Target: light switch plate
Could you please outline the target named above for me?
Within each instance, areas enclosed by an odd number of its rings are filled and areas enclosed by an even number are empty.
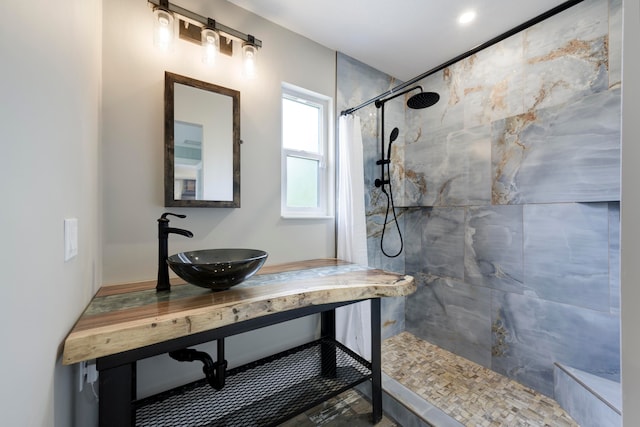
[[[64,220],[64,258],[66,262],[78,255],[78,218],[69,218]]]

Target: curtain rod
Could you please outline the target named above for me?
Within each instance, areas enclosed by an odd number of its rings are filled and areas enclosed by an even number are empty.
[[[431,75],[487,48],[538,23],[543,21],[583,1],[584,0],[569,0],[517,26],[482,44],[477,46],[466,52],[409,80],[355,107],[341,111],[341,115],[347,115],[399,91]]]

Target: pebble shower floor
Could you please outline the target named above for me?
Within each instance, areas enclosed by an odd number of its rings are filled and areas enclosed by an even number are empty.
[[[384,341],[382,351],[383,372],[442,411],[452,419],[467,427],[578,427],[577,423],[552,399],[501,375],[416,337],[410,333],[404,332]],[[372,425],[368,417],[371,410],[370,404],[355,391],[351,390],[338,396],[287,422],[281,427],[355,427]],[[401,425],[386,417],[375,427],[396,427]]]

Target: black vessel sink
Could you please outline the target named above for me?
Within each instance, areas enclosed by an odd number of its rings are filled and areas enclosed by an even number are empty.
[[[193,285],[214,290],[225,290],[242,282],[254,274],[262,267],[268,255],[265,251],[250,249],[210,249],[178,253],[168,257],[167,262],[170,268],[181,278]]]

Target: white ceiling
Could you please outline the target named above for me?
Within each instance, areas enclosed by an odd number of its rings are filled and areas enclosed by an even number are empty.
[[[228,0],[239,6],[334,50],[339,51],[390,75],[405,81],[417,76],[531,19],[564,2],[563,0],[306,0]],[[474,9],[477,14],[477,20],[463,27],[457,23],[457,16],[468,9]]]

